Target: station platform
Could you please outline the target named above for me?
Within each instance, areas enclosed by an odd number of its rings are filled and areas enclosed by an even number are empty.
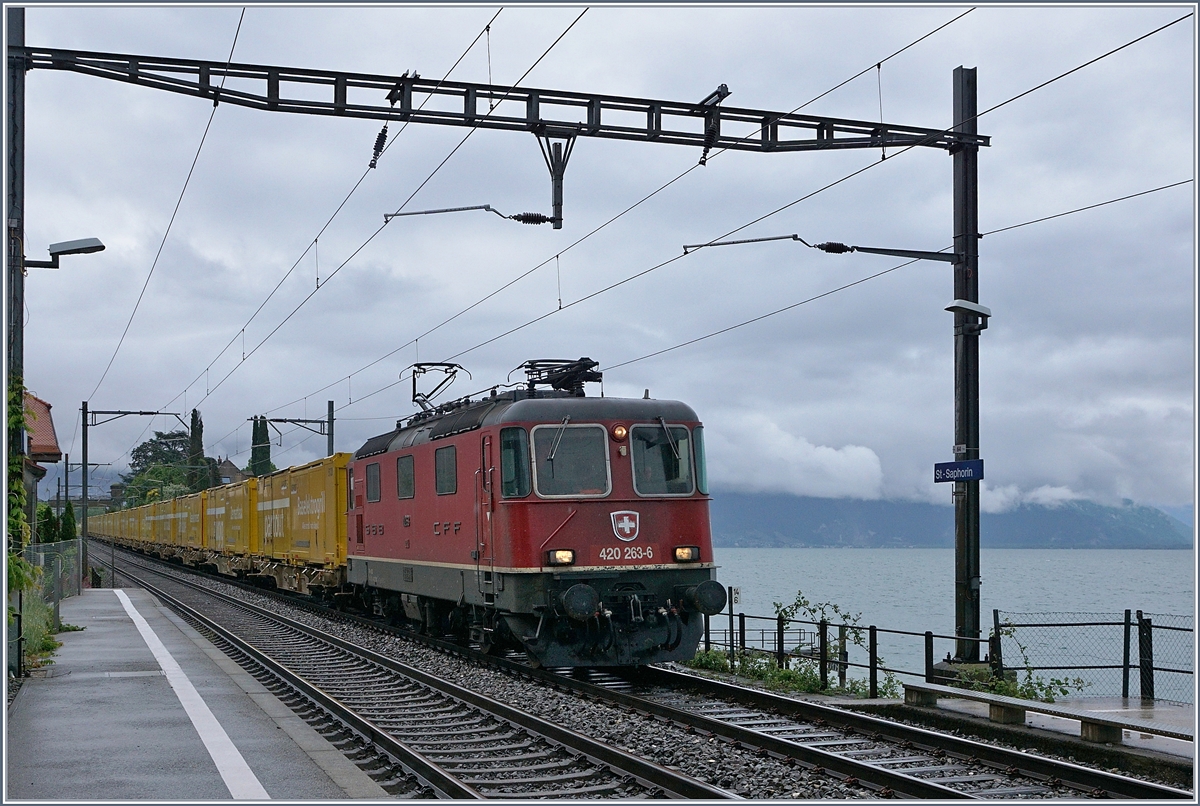
[[[57,635],[63,644],[41,675],[26,679],[7,712],[6,800],[124,800],[179,801],[249,799],[307,800],[390,799],[389,794],[234,662],[143,589],[91,589],[61,602],[62,621],[86,629]]]

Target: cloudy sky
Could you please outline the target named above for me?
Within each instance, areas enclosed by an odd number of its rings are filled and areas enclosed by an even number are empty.
[[[917,148],[882,161],[878,150],[777,154],[719,152],[701,169],[696,148],[580,137],[566,173],[564,228],[522,226],[483,212],[399,218],[372,238],[389,211],[480,205],[549,213],[549,177],[532,134],[478,130],[435,172],[466,134],[459,127],[391,125],[391,146],[363,180],[380,122],[270,113],[221,104],[196,157],[213,105],[196,99],[71,73],[36,70],[27,75],[26,255],[42,260],[48,243],[95,235],[108,245],[102,254],[64,258],[59,272],[31,270],[27,283],[26,375],[29,388],[52,403],[60,440],[78,462],[80,400],[97,409],[202,410],[209,453],[248,461],[249,416],[323,417],[328,399],[338,405],[337,449],[350,450],[414,411],[407,381],[388,388],[414,360],[456,360],[470,369],[449,394],[486,390],[528,358],[592,356],[606,366],[604,394],[686,400],[707,424],[715,488],[950,502],[949,486],[932,484],[932,463],[953,459],[952,282],[949,264],[919,262],[704,341],[637,362],[642,357],[828,292],[901,263],[885,256],[821,254],[790,240],[701,250],[580,301],[806,196],[732,237],[800,236],[805,239],[934,251],[951,245],[951,161],[944,151]],[[1178,187],[984,237],[980,247],[980,301],[995,313],[981,340],[981,450],[987,466],[984,509],[1076,498],[1187,507],[1194,497],[1195,29],[1194,16],[979,118],[979,131],[993,138],[980,157],[980,226],[985,233],[1179,182]],[[977,66],[980,110],[991,108],[1189,13],[1191,6],[977,8],[897,56],[889,57],[972,7],[930,7],[588,8],[581,7],[293,8],[28,8],[26,42],[32,46],[221,60],[251,63],[439,78],[467,51],[450,78],[511,85],[531,68],[522,86],[696,102],[724,82],[735,106],[879,121],[936,128],[951,126],[952,69]],[[149,429],[169,430],[167,418],[126,418],[90,432],[90,455],[104,490]],[[273,460],[292,465],[323,455],[325,439],[287,428]],[[524,278],[443,326],[439,324],[524,274]],[[164,245],[164,236],[194,159],[196,164]],[[119,350],[117,346],[144,285],[145,293]],[[598,227],[677,178],[634,210]],[[41,492],[53,495],[55,470]]]

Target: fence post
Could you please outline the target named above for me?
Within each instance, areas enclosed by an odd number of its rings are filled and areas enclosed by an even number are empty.
[[[994,676],[1000,679],[1004,679],[1004,668],[1001,643],[1002,643],[1002,635],[998,609],[993,609],[993,619],[994,625],[993,634],[994,640],[993,645],[990,649]]]
[[[739,646],[742,653],[744,655],[746,651],[746,624],[745,615],[743,612],[739,612],[738,617],[738,626],[739,630],[738,634],[739,640]]]
[[[703,614],[704,634],[704,648],[705,652],[711,651],[710,619],[709,614]]]
[[[819,623],[818,648],[819,656],[819,671],[820,687],[823,691],[828,688],[828,641],[827,628],[828,624],[825,619],[821,619]]]
[[[736,670],[735,656],[734,623],[733,594],[733,589],[731,585],[728,590],[729,611],[728,612],[729,627],[728,638],[728,650],[731,669]]]
[[[56,632],[61,629],[60,608],[60,603],[62,596],[62,562],[61,555],[56,552],[53,563],[53,569],[54,575],[52,588],[53,604],[53,625]]]
[[[1124,613],[1124,639],[1123,662],[1122,691],[1122,697],[1127,699],[1129,695],[1130,654],[1131,632],[1131,609],[1126,609]]]
[[[848,657],[847,640],[847,628],[844,623],[839,626],[839,664],[838,668],[839,688],[845,690],[846,682]]]
[[[783,615],[777,615],[776,638],[776,653],[777,665],[779,669],[787,668],[787,662],[785,646],[785,620]]]
[[[925,679],[927,683],[935,683],[934,666],[933,635],[932,631],[925,631]]]
[[[878,658],[877,651],[877,631],[874,624],[868,627],[869,633],[869,698],[872,699],[878,698],[877,673]]]
[[[1143,617],[1142,611],[1137,611],[1139,642],[1139,659],[1141,696],[1143,700],[1147,699],[1154,700],[1154,688],[1153,649],[1151,620]]]

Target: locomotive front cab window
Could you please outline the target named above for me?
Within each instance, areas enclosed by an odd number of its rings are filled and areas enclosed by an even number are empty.
[[[368,502],[377,502],[381,499],[380,484],[380,466],[377,462],[366,465],[366,497]]]
[[[534,478],[538,494],[543,497],[600,497],[608,495],[611,489],[609,468],[608,437],[606,429],[600,425],[571,425],[565,420],[560,424],[538,425],[533,430],[534,454]]]
[[[664,422],[654,425],[640,425],[632,427],[630,440],[634,474],[634,489],[640,496],[690,495],[693,491],[693,479],[691,471],[691,441],[688,429],[683,426],[667,426]]]
[[[436,493],[440,495],[455,494],[457,489],[456,460],[456,447],[452,445],[435,450],[435,479]]]
[[[410,499],[415,497],[415,479],[414,458],[412,454],[398,457],[396,462],[397,468],[397,498],[402,499]]]
[[[501,495],[506,498],[518,498],[527,496],[531,488],[530,466],[528,436],[525,430],[519,427],[510,427],[501,429],[500,440],[501,468]]]

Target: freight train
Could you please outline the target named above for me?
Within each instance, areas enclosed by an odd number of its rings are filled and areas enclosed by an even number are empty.
[[[262,585],[318,596],[346,608],[371,612],[435,635],[457,635],[490,650],[522,649],[533,662],[548,666],[626,666],[692,658],[703,632],[703,617],[722,611],[727,596],[715,578],[702,426],[692,408],[678,401],[586,397],[583,384],[601,379],[594,360],[525,362],[526,380],[520,387],[432,407],[416,390],[416,375],[434,365],[416,365],[413,399],[424,409],[355,451],[196,494],[90,519],[95,533],[145,552]]]

